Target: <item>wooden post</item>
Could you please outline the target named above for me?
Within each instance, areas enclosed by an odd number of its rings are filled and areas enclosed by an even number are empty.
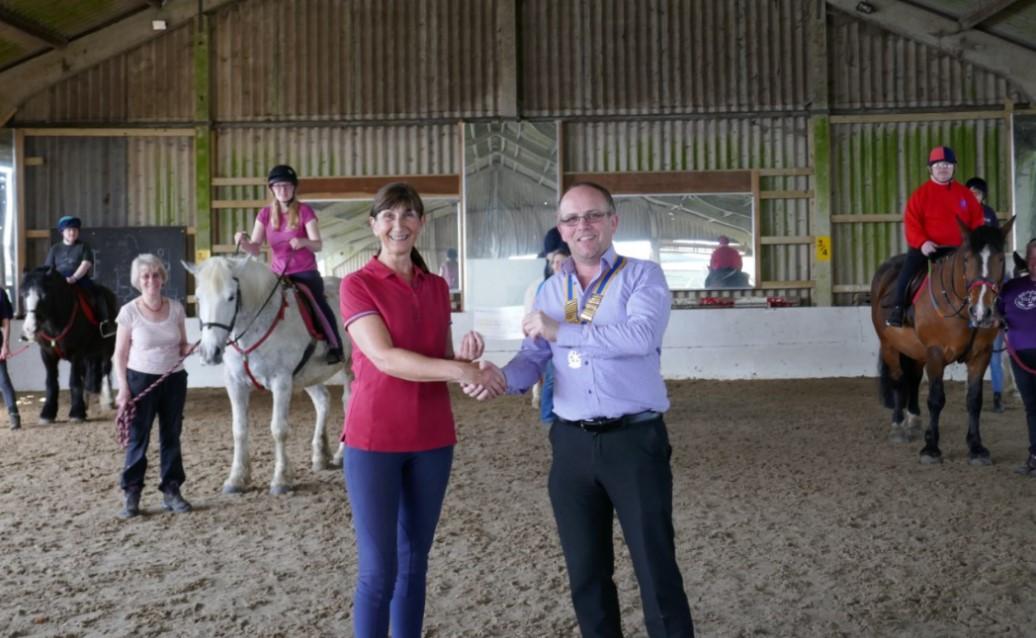
[[[14,166],[15,174],[14,185],[16,197],[15,203],[16,211],[16,254],[17,270],[14,275],[15,285],[15,303],[20,305],[20,284],[25,267],[27,246],[26,241],[26,219],[25,136],[23,131],[19,129],[14,129]],[[23,310],[18,308],[19,313]]]
[[[811,234],[814,238],[813,279],[816,283],[812,296],[813,304],[819,306],[833,306],[833,247],[831,237],[831,188],[830,169],[831,165],[830,146],[831,127],[829,111],[829,95],[826,2],[819,0],[810,1],[809,44],[811,84],[813,89],[810,125],[810,163],[814,170],[811,216]]]
[[[498,81],[497,94],[499,102],[497,111],[500,116],[506,118],[517,118],[519,114],[519,100],[520,56],[518,4],[515,0],[498,0],[496,13]]]
[[[194,140],[196,223],[194,262],[199,262],[211,256],[213,237],[211,199],[212,173],[211,82],[210,69],[211,65],[210,36],[210,26],[208,17],[202,13],[198,13],[193,51],[195,78],[195,119],[196,123]]]

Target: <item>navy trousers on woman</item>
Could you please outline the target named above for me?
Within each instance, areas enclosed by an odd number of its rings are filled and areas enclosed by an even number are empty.
[[[178,489],[185,481],[180,441],[183,415],[187,389],[187,371],[180,371],[172,374],[137,403],[135,415],[130,427],[128,446],[120,485],[125,491],[142,489],[147,465],[146,453],[153,423],[157,415],[159,425],[160,465],[160,478],[159,491],[165,492]],[[161,376],[148,374],[128,369],[127,373],[130,395],[136,397]]]
[[[347,447],[343,470],[355,528],[359,565],[353,612],[355,638],[388,638],[390,625],[392,638],[420,638],[422,634],[428,560],[447,487],[453,456],[453,446],[412,453],[374,452]]]
[[[582,635],[586,638],[618,638],[622,636],[619,604],[614,579],[613,517],[617,513],[639,583],[647,634],[652,638],[687,638],[693,635],[693,622],[676,558],[672,512],[672,476],[670,466],[671,449],[663,419],[659,418],[632,424],[603,433],[593,433],[557,422],[549,432],[554,456],[549,478],[549,491],[568,570],[572,598]]]

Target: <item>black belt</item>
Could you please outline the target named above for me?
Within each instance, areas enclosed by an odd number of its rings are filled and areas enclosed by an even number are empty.
[[[610,418],[606,417],[582,420],[568,420],[558,417],[557,422],[567,426],[577,427],[586,431],[596,433],[606,432],[637,423],[651,421],[662,417],[661,413],[649,410],[637,413],[624,415],[618,417]]]

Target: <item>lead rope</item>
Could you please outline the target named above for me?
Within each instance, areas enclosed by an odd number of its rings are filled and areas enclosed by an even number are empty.
[[[130,427],[135,417],[137,402],[150,393],[179,367],[193,353],[200,343],[200,339],[192,345],[186,354],[182,355],[176,364],[141,392],[130,399],[118,413],[116,420],[117,429],[116,434],[119,445],[124,449],[128,447]]]

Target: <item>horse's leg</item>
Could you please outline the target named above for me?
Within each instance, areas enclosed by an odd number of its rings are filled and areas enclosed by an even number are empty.
[[[892,418],[889,435],[889,441],[896,443],[905,442],[903,409],[905,401],[903,370],[901,366],[901,355],[889,347],[883,347],[879,357],[879,376],[881,400],[887,408],[892,409]]]
[[[907,420],[904,426],[904,430],[909,442],[919,438],[922,433],[919,402],[919,391],[924,372],[922,364],[909,358],[906,363],[904,384],[907,392]]]
[[[270,493],[274,495],[282,495],[291,491],[293,480],[293,473],[287,454],[286,446],[290,427],[289,416],[292,388],[290,377],[286,379],[280,378],[275,379],[271,385],[270,389],[273,396],[273,405],[270,428],[274,444],[274,472],[270,487]]]
[[[311,460],[313,472],[329,469],[330,456],[325,433],[330,400],[329,392],[326,386],[321,384],[306,387],[305,390],[313,403],[316,415],[312,443],[312,456]]]
[[[232,427],[234,443],[233,459],[230,474],[223,486],[223,494],[234,494],[244,491],[250,480],[250,466],[248,432],[248,410],[251,388],[246,384],[239,384],[231,379],[229,373],[225,373],[225,382],[232,409]]]
[[[110,360],[100,362],[100,373],[101,391],[100,402],[102,410],[115,410],[115,405],[112,391],[111,370],[111,365]]]
[[[41,359],[46,372],[45,387],[45,399],[44,404],[41,410],[39,420],[41,424],[50,424],[54,422],[57,413],[59,386],[58,378],[59,372],[59,359],[55,356],[40,348]]]
[[[347,413],[349,400],[351,393],[351,387],[352,377],[347,365],[347,369],[344,375],[344,379],[342,397],[343,415]],[[332,465],[336,467],[340,467],[343,461],[345,446],[344,442],[339,440],[337,449],[332,459]]]
[[[69,379],[69,388],[71,401],[69,415],[71,422],[78,423],[85,421],[87,417],[86,402],[84,396],[84,379],[88,362],[82,358],[78,357],[71,361]]]
[[[943,361],[943,354],[940,348],[931,348],[928,353],[926,368],[929,381],[928,405],[930,417],[929,426],[924,434],[925,440],[925,445],[920,452],[920,461],[924,464],[934,464],[942,462],[941,452],[939,448],[939,420],[941,412],[945,404],[945,397],[943,377],[945,365]]]
[[[967,406],[969,418],[969,425],[966,440],[969,452],[969,463],[973,465],[988,465],[992,463],[989,450],[982,445],[980,430],[980,418],[983,394],[983,377],[989,361],[990,353],[980,353],[967,362],[968,375],[967,388]]]

